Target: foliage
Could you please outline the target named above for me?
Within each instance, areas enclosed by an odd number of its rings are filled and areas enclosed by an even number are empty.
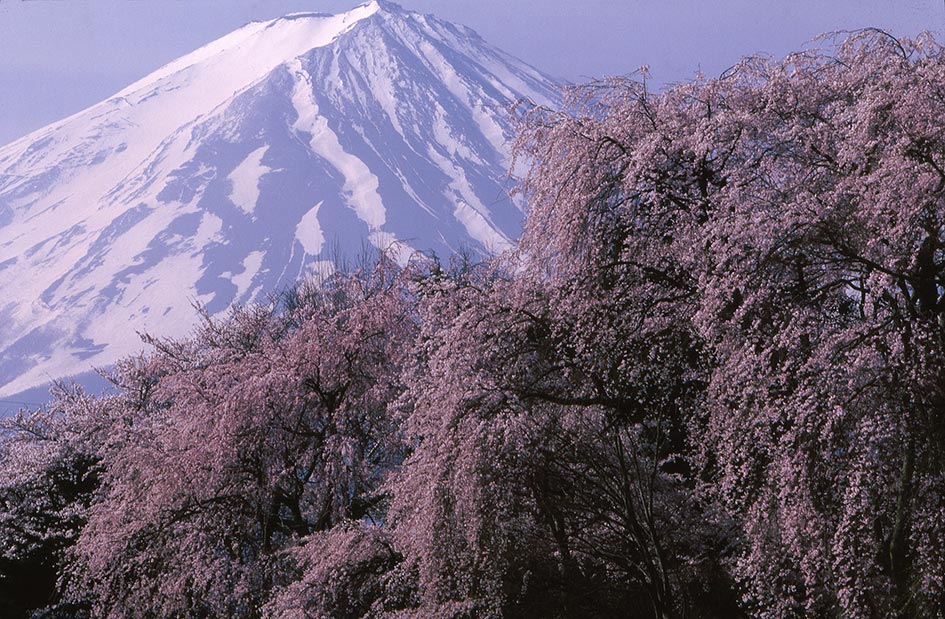
[[[63,566],[66,550],[74,544],[87,521],[88,510],[100,476],[99,455],[94,447],[102,437],[95,431],[97,424],[89,422],[100,412],[99,403],[85,397],[80,390],[57,386],[53,392],[54,400],[45,407],[28,415],[21,413],[0,423],[0,455],[3,465],[0,475],[0,615],[13,618],[27,616],[32,609],[43,607],[79,612],[80,608],[66,604],[57,590],[58,575]]]
[[[570,115],[532,112],[520,137],[521,147],[538,161],[526,186],[534,206],[522,250],[545,266],[546,277],[564,285],[596,276],[607,282],[629,282],[620,294],[638,295],[646,286],[662,292],[642,296],[659,305],[634,316],[641,322],[688,319],[710,373],[704,402],[690,419],[689,443],[706,490],[740,523],[742,546],[731,571],[742,584],[746,608],[758,616],[939,616],[943,613],[941,579],[943,351],[943,204],[945,148],[942,131],[945,54],[929,37],[901,42],[877,31],[850,36],[831,57],[815,51],[792,55],[781,63],[750,57],[718,80],[701,79],[653,97],[641,83],[618,80],[577,90]]]
[[[392,283],[382,263],[371,277],[339,277],[321,286],[307,286],[295,293],[285,314],[266,307],[236,308],[223,324],[208,320],[192,339],[182,342],[154,341],[155,353],[144,361],[131,386],[140,393],[140,380],[148,381],[146,413],[134,421],[133,436],[103,456],[104,476],[100,499],[91,509],[88,523],[73,550],[74,591],[91,599],[94,614],[109,617],[255,617],[287,569],[280,551],[311,535],[349,520],[379,518],[385,496],[378,490],[384,474],[401,459],[398,434],[386,413],[386,403],[398,395],[398,372],[414,324],[402,290]]]

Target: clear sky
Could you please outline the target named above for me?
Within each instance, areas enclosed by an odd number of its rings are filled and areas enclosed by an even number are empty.
[[[901,36],[925,31],[945,32],[945,0],[401,0],[401,5],[473,27],[488,41],[556,77],[572,81],[630,72],[645,64],[650,66],[654,80],[662,84],[689,79],[699,70],[714,76],[746,54],[761,52],[779,56],[799,47],[821,32],[875,26]],[[246,23],[299,11],[341,12],[361,2],[351,0],[0,0],[0,145],[100,101],[167,62]]]

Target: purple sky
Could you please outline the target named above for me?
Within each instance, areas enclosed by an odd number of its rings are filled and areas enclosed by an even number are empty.
[[[924,30],[945,31],[945,0],[767,0],[402,0],[401,5],[473,27],[488,41],[551,74],[572,81],[629,72],[646,63],[658,84],[689,79],[699,69],[710,75],[718,74],[744,55],[761,51],[778,56],[798,48],[820,32],[877,26],[899,35],[913,35]],[[254,19],[273,18],[285,13],[312,10],[335,13],[361,3],[355,0],[0,0],[0,145],[100,101],[159,66]]]

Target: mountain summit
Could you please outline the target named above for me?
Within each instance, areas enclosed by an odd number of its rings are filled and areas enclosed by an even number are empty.
[[[465,247],[487,254],[505,248],[518,233],[523,213],[507,196],[510,126],[507,106],[520,97],[555,105],[558,85],[543,74],[491,46],[471,30],[375,0],[340,15],[305,13],[249,24],[161,68],[99,104],[0,148],[0,379],[0,395],[9,395],[60,377],[107,365],[142,348],[137,331],[175,337],[187,334],[195,323],[194,301],[216,314],[234,303],[251,303],[326,265],[333,256],[357,254],[366,242],[403,258],[416,249],[446,255]]]

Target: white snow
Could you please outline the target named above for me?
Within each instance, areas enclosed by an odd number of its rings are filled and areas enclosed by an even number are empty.
[[[318,212],[324,201],[321,201],[311,209],[305,213],[297,225],[295,235],[295,237],[302,246],[304,251],[309,255],[316,256],[321,253],[325,239],[318,220]]]
[[[408,244],[399,240],[388,232],[380,230],[376,230],[369,233],[368,238],[372,245],[384,252],[394,259],[395,262],[401,266],[406,266],[409,260],[417,251]]]
[[[253,280],[260,270],[265,254],[263,251],[254,251],[245,257],[241,264],[243,271],[236,275],[231,276],[230,280],[237,288],[236,299],[243,300],[247,298],[247,293]]]
[[[223,222],[221,218],[211,213],[207,212],[202,214],[201,220],[197,230],[187,245],[193,249],[195,255],[200,254],[204,248],[212,242],[221,239],[220,234],[223,227]]]
[[[354,210],[359,219],[365,223],[370,230],[378,230],[386,222],[386,210],[378,190],[379,184],[377,178],[363,161],[344,150],[336,133],[329,127],[327,119],[319,114],[319,109],[313,95],[314,87],[310,76],[298,59],[291,63],[290,67],[296,80],[292,96],[292,101],[299,116],[292,127],[297,131],[309,134],[309,146],[313,152],[330,163],[345,178],[344,189],[348,205]]]
[[[67,193],[85,206],[76,215],[88,214],[96,209],[97,198],[120,186],[142,161],[150,159],[166,139],[197,119],[208,114],[264,78],[280,65],[315,48],[327,45],[379,9],[373,2],[339,15],[329,16],[312,14],[302,18],[283,18],[268,22],[254,22],[161,68],[126,88],[104,102],[27,136],[0,150],[0,160],[25,152],[25,145],[49,138],[53,140],[43,148],[42,160],[45,165],[56,167],[65,178],[60,179],[60,187],[67,178],[79,176],[81,181],[69,183],[68,192],[60,189],[51,195]],[[86,158],[76,157],[76,145],[93,136],[97,148],[105,149],[123,144],[126,149],[122,157],[110,160],[108,165],[88,167]],[[19,176],[25,181],[29,175],[19,175],[15,165],[4,173]],[[22,214],[35,210],[35,206]]]
[[[260,194],[259,183],[262,177],[269,172],[270,168],[262,164],[262,160],[268,150],[268,146],[263,146],[250,153],[230,174],[228,178],[232,184],[232,190],[229,195],[230,200],[245,213],[252,214],[256,207]]]
[[[496,119],[494,110],[489,110],[484,104],[483,97],[474,95],[470,88],[454,68],[435,46],[427,41],[422,41],[419,48],[430,67],[454,97],[458,99],[464,106],[469,108],[481,134],[488,140],[497,152],[506,153],[508,148],[508,140],[505,132]]]
[[[463,136],[455,136],[446,119],[446,114],[441,105],[437,104],[436,108],[435,119],[433,126],[434,137],[438,144],[442,145],[454,160],[458,157],[477,164],[483,163],[480,157],[466,144],[462,142]]]
[[[506,237],[478,210],[474,208],[461,199],[458,199],[455,204],[454,215],[466,230],[470,237],[478,241],[490,252],[496,254],[506,251],[512,247],[511,241]]]
[[[454,208],[453,215],[464,227],[470,237],[478,241],[491,252],[497,253],[509,249],[512,245],[511,241],[491,222],[488,216],[488,210],[478,197],[472,188],[462,168],[438,152],[431,146],[428,152],[429,156],[451,180],[449,186],[454,192]]]

